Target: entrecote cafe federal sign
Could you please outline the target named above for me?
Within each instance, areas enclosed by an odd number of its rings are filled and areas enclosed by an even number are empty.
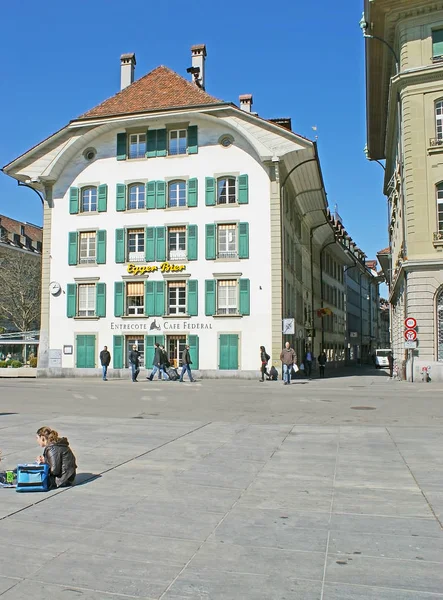
[[[127,267],[127,273],[134,275],[143,275],[147,273],[151,273],[159,271],[163,273],[168,273],[181,272],[186,270],[186,265],[173,264],[168,262],[164,262],[159,265],[136,265],[130,262]]]

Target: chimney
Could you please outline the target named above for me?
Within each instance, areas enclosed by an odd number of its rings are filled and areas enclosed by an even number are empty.
[[[193,82],[197,84],[200,88],[205,89],[205,70],[206,48],[205,44],[198,44],[191,47],[192,59],[192,67],[190,71]],[[198,73],[193,70],[199,69]]]
[[[252,108],[253,100],[252,94],[245,94],[239,96],[240,106],[241,110],[250,113]]]
[[[134,79],[134,74],[136,62],[135,53],[129,53],[125,54],[122,54],[120,58],[121,62],[121,91],[127,87],[133,83]]]

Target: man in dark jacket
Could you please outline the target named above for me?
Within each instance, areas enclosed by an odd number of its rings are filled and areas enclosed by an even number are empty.
[[[101,351],[99,356],[102,367],[103,375],[103,381],[107,381],[107,371],[110,364],[111,358],[111,356],[106,346],[103,347],[105,348]]]
[[[137,349],[137,345],[133,345],[131,352],[129,354],[129,360],[131,371],[132,382],[137,382],[137,378],[139,374],[140,370],[140,354]]]
[[[319,374],[320,378],[324,378],[325,376],[325,368],[327,361],[327,356],[324,350],[323,350],[318,357],[317,362],[318,360],[319,370]]]
[[[150,375],[147,378],[147,380],[152,381],[155,374],[158,372],[158,379],[161,379],[162,352],[159,343],[155,342],[154,347],[155,348],[153,362],[152,361],[153,368]]]
[[[182,358],[182,370],[181,372],[179,381],[183,383],[183,378],[185,373],[187,372],[189,377],[190,381],[193,382],[195,381],[192,376],[190,365],[192,364],[192,362],[189,351],[190,347],[189,345],[186,345],[184,351],[183,349]]]

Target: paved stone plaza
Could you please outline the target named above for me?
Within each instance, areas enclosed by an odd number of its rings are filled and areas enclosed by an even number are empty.
[[[209,380],[195,383],[70,380],[0,380],[0,443],[6,468],[34,459],[40,451],[35,442],[35,429],[46,423],[68,437],[77,456],[80,486],[43,494],[19,494],[7,489],[0,490],[0,596],[6,600],[55,598],[95,600],[133,598],[172,600],[428,600],[443,599],[443,399],[442,384],[412,384],[387,380],[385,374],[366,369],[330,379],[296,382],[286,387],[279,382]]]

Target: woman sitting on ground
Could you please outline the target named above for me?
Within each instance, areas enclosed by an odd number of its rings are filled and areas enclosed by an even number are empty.
[[[56,487],[69,486],[73,484],[75,479],[77,466],[75,456],[70,448],[67,438],[59,438],[57,431],[47,427],[40,427],[37,432],[37,441],[40,447],[44,448],[43,455],[37,457],[37,462],[41,464],[45,463],[49,465],[50,471],[50,487]]]

